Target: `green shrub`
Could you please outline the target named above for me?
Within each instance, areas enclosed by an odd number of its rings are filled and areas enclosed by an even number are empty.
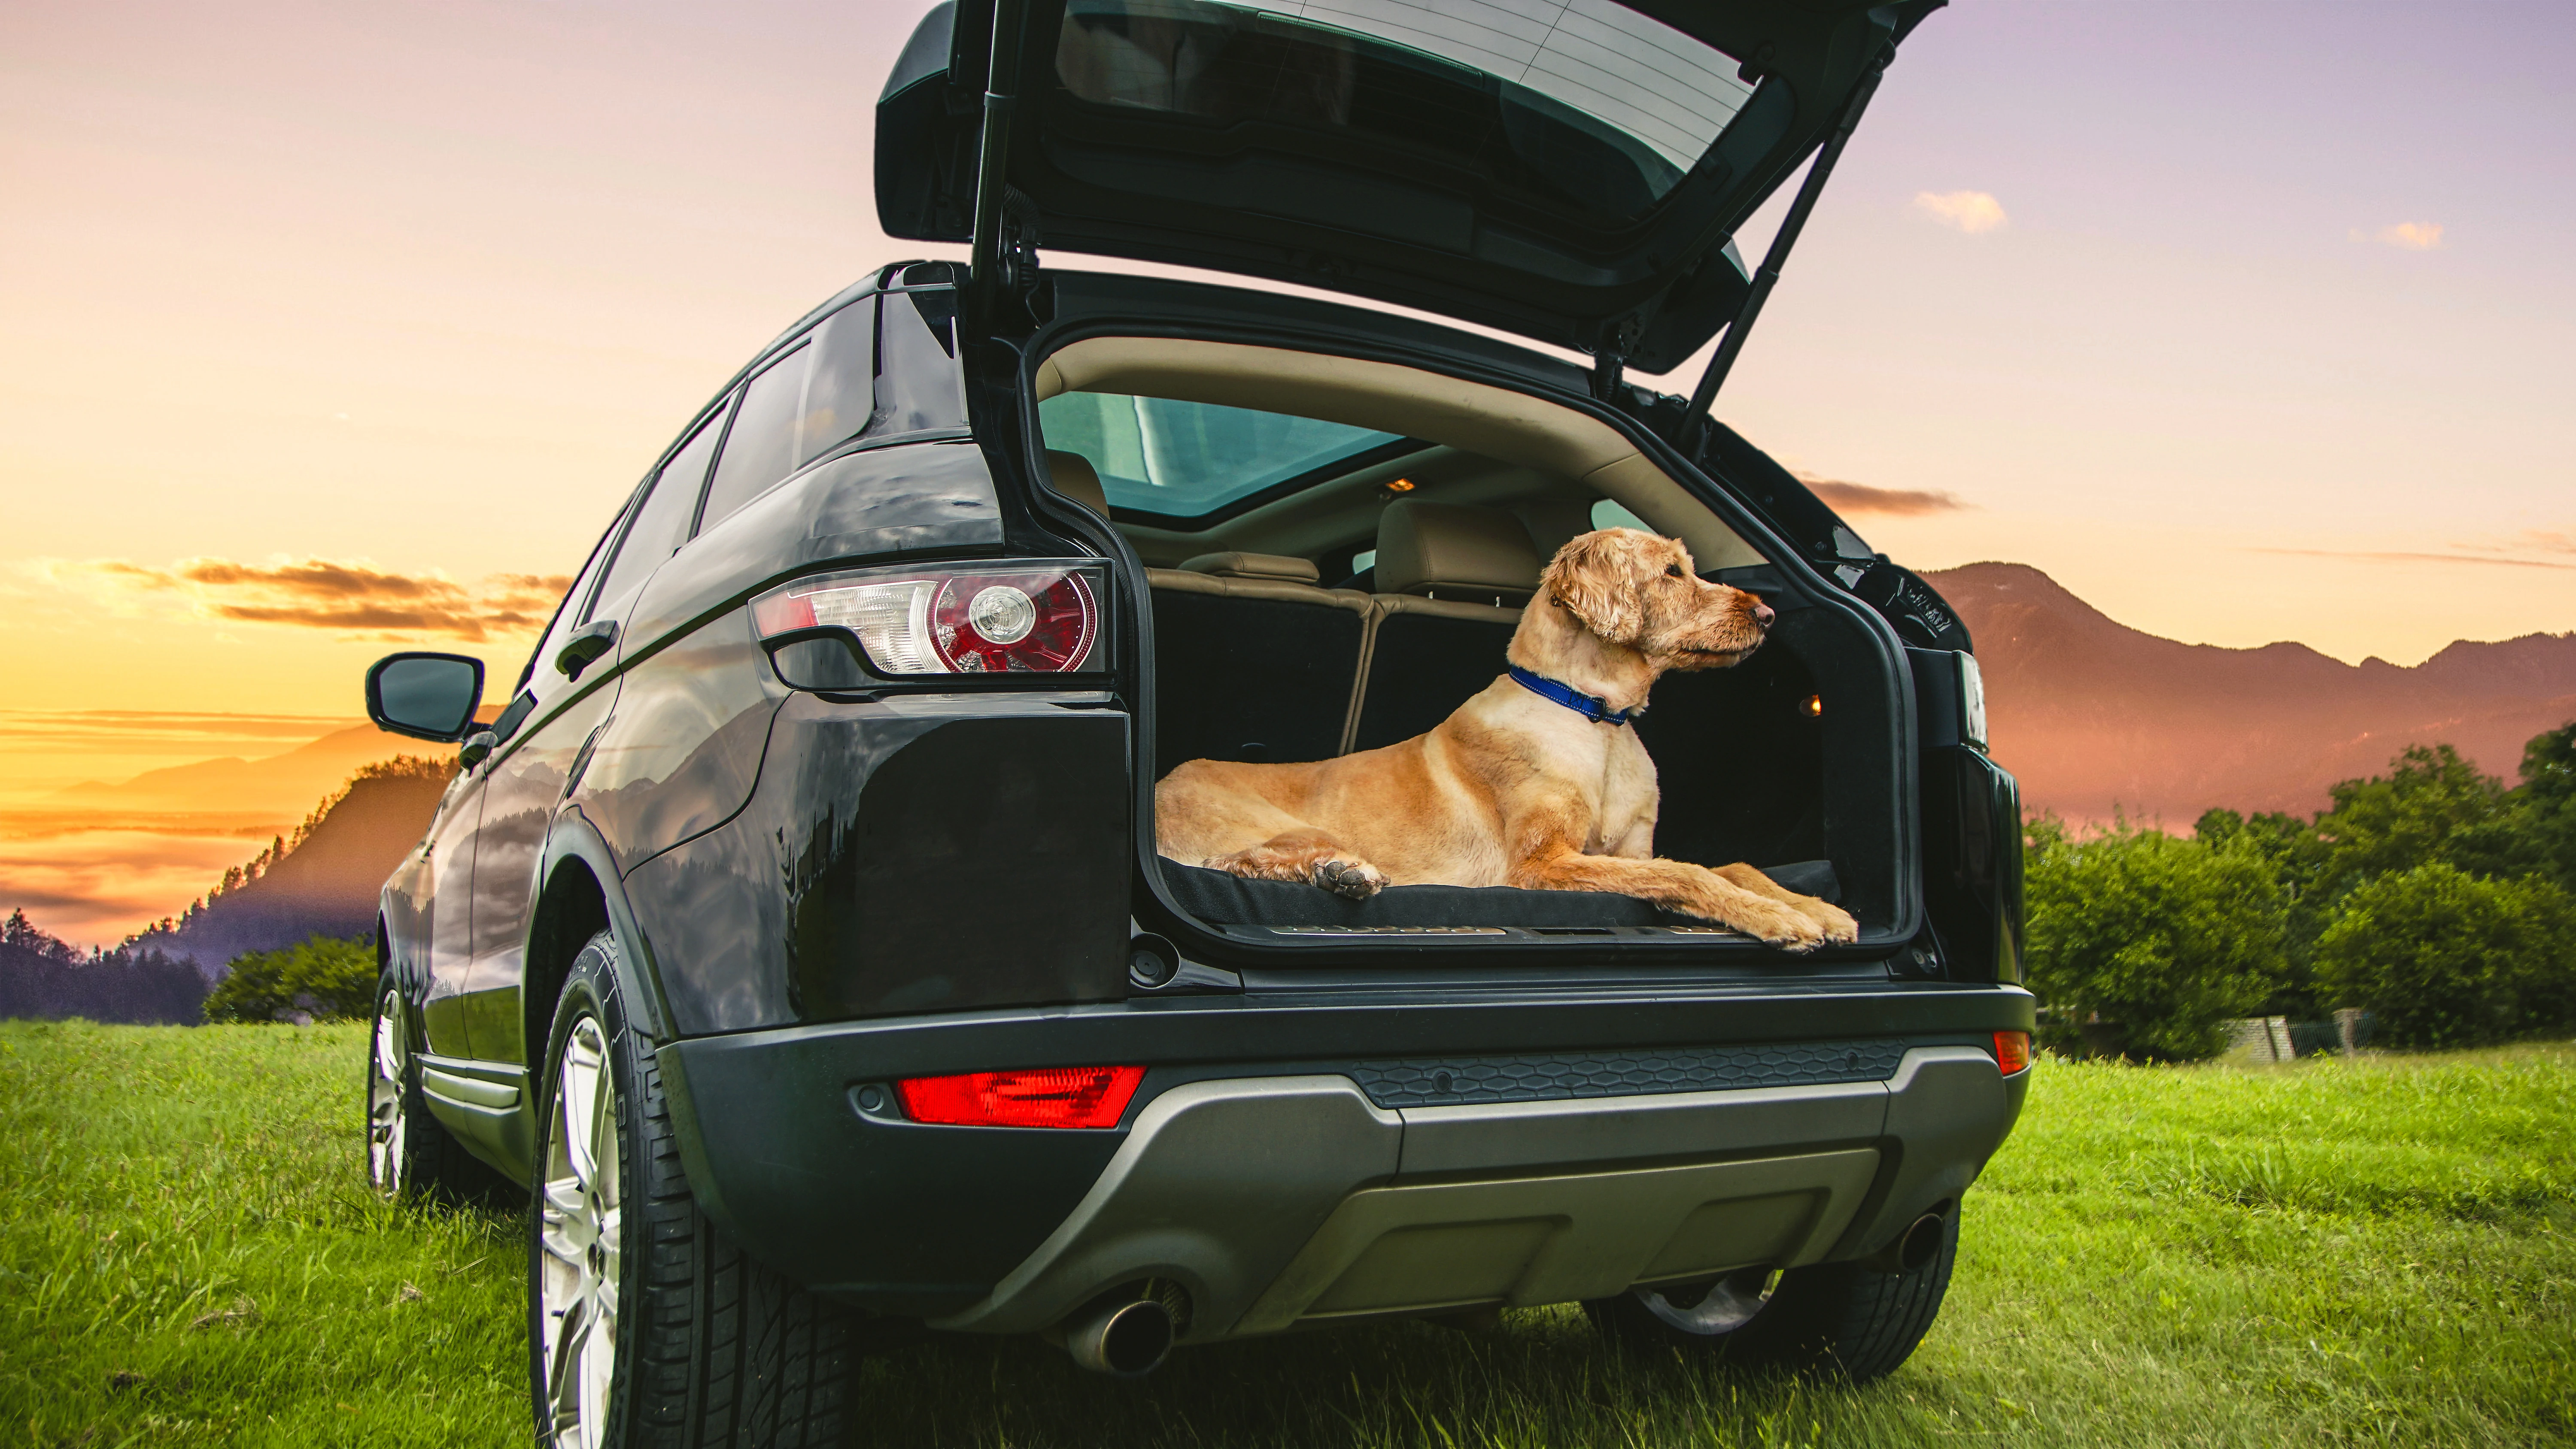
[[[2209,844],[2124,825],[2104,834],[2078,839],[2051,818],[2032,828],[2027,857],[2029,985],[2062,1025],[2051,1032],[2057,1046],[2075,1046],[2076,1024],[2087,1024],[2087,1044],[2151,1060],[2214,1056],[2226,1043],[2228,1022],[2255,1011],[2282,981],[2284,896],[2273,867],[2250,843]]]
[[[2576,905],[2558,885],[2538,877],[2493,881],[2434,862],[2372,879],[2350,893],[2317,944],[2316,969],[2319,992],[2331,1005],[2360,1007],[2376,1014],[2378,1040],[2401,1047],[2443,1047],[2493,1041],[2539,1027],[2566,1024],[2576,960],[2571,960],[2570,933],[2576,931]]]
[[[205,999],[204,1012],[207,1021],[263,1022],[292,1019],[299,1012],[317,1020],[366,1018],[371,1014],[379,964],[371,941],[316,936],[300,944],[277,951],[246,953],[233,959],[228,974]]]

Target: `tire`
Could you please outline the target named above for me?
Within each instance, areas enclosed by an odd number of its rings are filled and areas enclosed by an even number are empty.
[[[654,1055],[629,1026],[616,981],[617,944],[606,932],[591,939],[572,965],[557,1005],[544,1064],[529,1249],[530,1383],[538,1442],[549,1449],[814,1449],[841,1443],[853,1355],[849,1322],[841,1313],[744,1255],[699,1211],[684,1178]]]
[[[1587,1301],[1585,1311],[1605,1337],[1627,1348],[1705,1352],[1744,1366],[1776,1366],[1862,1383],[1884,1376],[1903,1364],[1927,1333],[1943,1301],[1956,1259],[1960,1214],[1946,1214],[1938,1251],[1932,1261],[1914,1272],[1884,1273],[1855,1262],[1819,1264],[1775,1274],[1764,1268],[1743,1270],[1687,1291],[1637,1289],[1615,1298]]]
[[[425,1201],[452,1207],[509,1206],[520,1194],[517,1185],[470,1153],[427,1109],[420,1087],[420,1065],[413,1050],[412,1012],[395,979],[389,972],[378,981],[368,1068],[367,1109],[368,1170],[370,1182],[380,1194],[397,1201]]]

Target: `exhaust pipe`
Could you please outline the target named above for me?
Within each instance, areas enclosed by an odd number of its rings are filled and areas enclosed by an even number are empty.
[[[1894,1240],[1876,1252],[1861,1260],[1864,1266],[1881,1273],[1911,1274],[1929,1267],[1937,1257],[1942,1245],[1945,1227],[1945,1216],[1933,1211],[1918,1218]]]
[[[1083,1368],[1117,1377],[1139,1379],[1163,1364],[1185,1322],[1186,1300],[1176,1286],[1150,1280],[1103,1296],[1070,1316],[1048,1334]],[[1173,1299],[1181,1300],[1177,1312]]]

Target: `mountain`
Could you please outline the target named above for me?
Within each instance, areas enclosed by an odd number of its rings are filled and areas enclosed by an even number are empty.
[[[341,790],[326,798],[296,831],[242,870],[234,872],[178,920],[139,934],[128,945],[156,949],[176,958],[191,959],[210,974],[244,951],[277,949],[320,934],[348,937],[372,934],[381,885],[423,835],[448,779],[448,763],[411,758],[363,765]]]
[[[243,815],[266,820],[293,819],[314,801],[350,779],[359,767],[401,755],[421,755],[438,748],[360,724],[324,735],[283,754],[255,760],[227,757],[149,771],[121,783],[87,782],[59,791],[51,798],[62,806],[103,811],[176,811]]]
[[[2180,643],[2122,625],[2079,599],[2038,569],[2010,563],[1977,563],[1924,575],[1969,625],[1986,685],[1992,753],[2019,778],[2028,809],[2103,822],[2116,813],[2178,829],[2212,806],[2306,814],[2327,806],[2327,787],[2340,780],[2383,772],[2403,746],[2448,741],[2488,773],[2514,780],[2527,739],[2576,718],[2576,634],[2536,634],[2496,643],[2456,642],[2415,667],[2372,658],[2351,666],[2293,642],[2242,650]]]

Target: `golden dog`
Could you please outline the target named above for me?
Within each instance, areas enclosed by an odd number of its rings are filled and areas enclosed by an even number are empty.
[[[1731,667],[1760,646],[1773,614],[1754,594],[1698,578],[1681,543],[1634,530],[1609,528],[1575,537],[1551,560],[1507,650],[1507,661],[1535,681],[1504,674],[1427,734],[1385,747],[1309,764],[1254,764],[1195,759],[1176,768],[1156,786],[1157,848],[1162,856],[1251,878],[1305,882],[1357,899],[1398,883],[1596,891],[1640,897],[1796,952],[1857,939],[1855,919],[1832,904],[1785,890],[1747,864],[1711,868],[1653,856],[1659,801],[1655,766],[1626,718],[1642,710],[1654,681],[1668,671]]]

